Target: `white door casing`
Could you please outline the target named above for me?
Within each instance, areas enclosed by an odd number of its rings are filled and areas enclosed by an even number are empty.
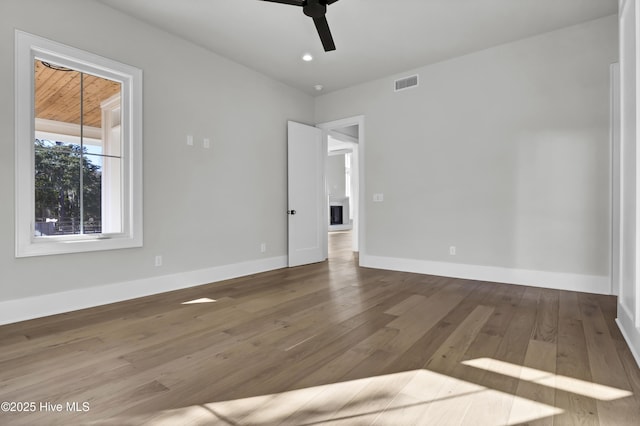
[[[364,160],[365,156],[365,116],[362,115],[318,124],[317,127],[323,130],[327,134],[333,130],[353,126],[358,126],[357,149],[355,149],[352,158],[352,176],[357,178],[357,185],[354,186],[353,195],[353,217],[352,246],[353,252],[360,252],[360,260],[365,253],[365,221],[366,217],[365,212],[365,166]],[[325,232],[324,237],[325,254],[327,252],[327,240],[328,232]],[[328,215],[328,196],[326,199],[327,203],[324,207]],[[328,226],[324,228],[327,231]]]
[[[323,149],[322,131],[315,127],[289,121],[288,126],[288,263],[290,267],[325,261],[323,246],[326,214],[325,209],[324,166],[325,153]]]

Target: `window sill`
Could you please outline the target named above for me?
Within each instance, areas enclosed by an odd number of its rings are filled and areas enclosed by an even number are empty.
[[[64,254],[79,253],[142,247],[142,237],[132,237],[117,235],[105,235],[100,234],[89,236],[81,236],[72,238],[50,237],[39,237],[25,244],[17,245],[16,254],[16,258]]]

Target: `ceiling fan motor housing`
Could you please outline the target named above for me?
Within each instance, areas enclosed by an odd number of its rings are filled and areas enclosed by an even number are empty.
[[[295,6],[302,7],[305,15],[312,18],[321,40],[323,47],[326,52],[333,51],[336,49],[330,29],[326,18],[327,6],[339,1],[337,0],[262,0],[265,1],[290,5]]]
[[[325,16],[327,9],[326,3],[324,4],[319,1],[321,0],[308,0],[306,4],[303,7],[303,11],[305,15],[314,18],[319,18]]]

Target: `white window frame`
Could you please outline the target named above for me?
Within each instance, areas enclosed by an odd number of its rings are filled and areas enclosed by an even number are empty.
[[[23,257],[85,252],[139,247],[143,246],[142,181],[142,71],[137,68],[21,31],[15,30],[15,37],[15,181],[16,215],[16,257]],[[86,73],[104,77],[121,83],[122,93],[122,146],[123,150],[122,223],[122,232],[97,234],[36,237],[34,232],[35,208],[34,138],[34,62],[36,58],[45,60]]]

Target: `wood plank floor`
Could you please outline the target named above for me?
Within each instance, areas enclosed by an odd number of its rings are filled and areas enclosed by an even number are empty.
[[[349,248],[350,233],[331,233],[332,257],[328,262],[256,275],[77,312],[0,327],[0,399],[32,412],[0,412],[0,425],[81,424],[138,425],[274,425],[278,424],[385,425],[638,425],[640,417],[640,372],[614,322],[617,301],[613,297],[359,268]]]

